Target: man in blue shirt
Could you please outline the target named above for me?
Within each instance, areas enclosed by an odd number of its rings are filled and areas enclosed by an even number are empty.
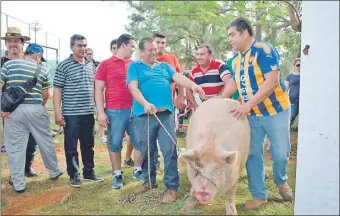
[[[173,81],[180,86],[192,89],[193,93],[198,93],[203,100],[205,96],[203,89],[184,76],[176,72],[168,63],[156,61],[157,48],[152,37],[146,37],[141,40],[139,45],[141,60],[131,63],[128,69],[127,80],[127,84],[134,99],[132,109],[133,116],[131,121],[132,131],[131,137],[136,149],[142,151],[142,158],[143,162],[142,167],[144,178],[144,184],[138,189],[137,193],[143,193],[150,189],[149,183],[148,166],[148,158],[155,158],[157,153],[156,142],[158,138],[164,161],[164,177],[163,181],[166,188],[162,201],[164,203],[172,203],[176,201],[176,192],[179,186],[179,180],[176,147],[171,139],[176,140],[174,113],[171,84]],[[156,170],[155,161],[150,159],[150,178],[152,188],[156,187]],[[148,133],[150,140],[150,157],[148,157]]]

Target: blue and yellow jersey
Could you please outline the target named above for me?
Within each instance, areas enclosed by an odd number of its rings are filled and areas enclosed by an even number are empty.
[[[37,63],[32,61],[22,59],[24,60],[11,60],[6,62],[1,69],[1,84],[6,84],[6,89],[20,85],[22,83],[26,82],[29,78],[33,78],[35,74],[37,66]],[[51,86],[48,81],[47,72],[46,68],[43,67],[42,71],[39,75],[37,83],[28,94],[22,104],[40,104],[43,102],[42,97],[42,90],[47,89]]]
[[[264,75],[272,71],[280,69],[279,62],[279,56],[277,51],[271,44],[260,41],[255,41],[249,50],[243,54],[240,52],[234,56],[232,63],[233,69],[235,73],[235,77],[234,78],[238,88],[239,93],[243,103],[246,103],[250,98],[256,94],[263,84],[265,79]],[[279,84],[270,96],[252,108],[248,115],[263,116],[267,116],[274,115],[290,107],[289,98],[285,86],[281,77],[280,76]]]

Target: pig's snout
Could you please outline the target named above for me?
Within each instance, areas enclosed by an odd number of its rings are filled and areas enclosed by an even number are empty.
[[[208,192],[196,192],[195,195],[198,201],[203,204],[207,203],[210,199],[211,198],[211,194]]]

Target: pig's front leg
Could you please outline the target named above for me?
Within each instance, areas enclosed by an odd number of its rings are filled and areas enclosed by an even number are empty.
[[[226,196],[227,198],[226,211],[226,215],[237,215],[237,211],[235,206],[235,202],[236,190],[237,183],[235,183],[233,187],[228,191]]]
[[[184,207],[187,209],[193,209],[198,203],[197,199],[195,197],[195,191],[192,186],[190,190],[190,196],[185,200]],[[193,180],[194,179],[191,167],[188,164],[187,168],[187,172],[189,181],[191,183]]]

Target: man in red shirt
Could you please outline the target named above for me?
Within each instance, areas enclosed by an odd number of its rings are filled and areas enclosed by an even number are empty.
[[[230,71],[227,69],[227,65],[222,61],[213,59],[213,54],[211,49],[208,45],[203,44],[198,47],[196,53],[196,58],[197,64],[192,70],[190,74],[189,78],[201,87],[202,87],[206,95],[207,100],[212,97],[220,95],[227,84],[231,77]],[[193,107],[195,111],[199,105],[195,99],[193,94],[191,90],[187,89],[186,93],[187,95],[187,99]]]
[[[119,189],[123,187],[123,181],[121,167],[121,158],[122,142],[125,130],[130,134],[131,132],[131,126],[129,123],[131,113],[132,101],[132,96],[126,85],[126,80],[127,68],[132,61],[131,58],[136,48],[136,41],[131,35],[123,34],[117,39],[117,54],[106,60],[102,61],[97,70],[95,84],[95,98],[98,115],[98,120],[101,125],[105,127],[108,125],[109,147],[109,153],[113,171],[113,179],[112,188]],[[135,164],[133,178],[143,181],[144,180],[141,167],[141,153],[135,149],[134,153],[135,159]],[[105,111],[104,108],[104,88],[105,90]]]

